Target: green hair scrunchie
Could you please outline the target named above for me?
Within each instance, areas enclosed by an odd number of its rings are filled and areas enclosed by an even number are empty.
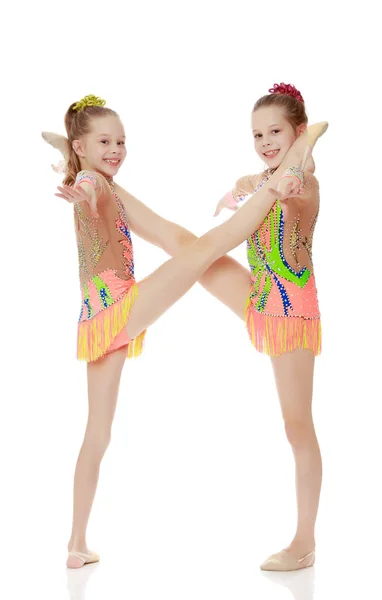
[[[78,102],[77,102],[73,108],[73,110],[79,112],[85,108],[89,106],[105,106],[106,102],[106,101],[94,95],[87,95]]]

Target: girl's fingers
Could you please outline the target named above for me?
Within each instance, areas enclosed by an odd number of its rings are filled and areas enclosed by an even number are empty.
[[[72,194],[65,190],[59,187],[58,186],[58,190],[60,191],[60,194],[54,194],[57,195],[59,197],[61,197],[72,203],[75,203],[81,201],[81,198],[77,196],[79,195],[77,194]]]
[[[94,195],[90,198],[88,194],[82,188],[73,189],[73,187],[65,185],[57,186],[59,193],[55,193],[55,196],[64,199],[70,203],[74,204],[80,202],[87,201],[94,215],[98,217],[96,202],[96,195]]]
[[[66,199],[71,199],[71,200],[73,199],[72,196],[68,195],[65,191],[59,189],[59,191],[60,195]],[[57,193],[54,195],[58,195]]]
[[[219,215],[223,209],[227,209],[233,212],[235,212],[237,211],[239,207],[238,205],[234,206],[227,206],[227,204],[223,201],[222,201],[218,203],[217,207],[213,216],[215,217]]]
[[[269,193],[273,196],[278,199],[279,197],[280,199],[281,193],[277,191],[277,190],[273,188],[269,188]]]
[[[72,189],[66,186],[60,187],[62,186],[58,186],[57,189],[63,194],[67,197],[74,198],[75,196]]]
[[[71,200],[73,202],[79,202],[87,200],[88,202],[89,198],[88,195],[82,190],[73,190],[73,188],[69,186],[66,186],[62,187],[58,186],[58,189],[64,194],[66,198]]]
[[[72,203],[72,201],[65,196],[61,194],[55,193],[54,195],[57,197],[61,198],[66,200],[67,202]]]
[[[81,196],[84,192],[84,191],[81,187],[77,188],[73,188],[72,186],[67,185],[63,185],[62,188],[69,194],[73,196]]]

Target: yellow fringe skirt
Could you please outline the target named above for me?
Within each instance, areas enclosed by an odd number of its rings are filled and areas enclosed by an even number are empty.
[[[248,332],[253,345],[259,352],[275,357],[295,350],[299,348],[310,350],[316,357],[321,351],[321,322],[319,317],[315,318],[307,318],[296,316],[271,316],[262,314],[255,309],[248,298],[246,309],[246,320]]]
[[[122,347],[126,346],[126,358],[131,358],[139,356],[142,351],[144,338],[146,331],[144,331],[133,340],[128,337],[125,328],[128,322],[131,309],[139,292],[137,283],[134,283],[122,298],[110,306],[104,309],[91,318],[86,320],[80,321],[78,325],[77,348],[77,359],[92,362]]]

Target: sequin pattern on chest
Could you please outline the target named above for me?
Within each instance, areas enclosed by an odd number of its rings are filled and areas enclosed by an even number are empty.
[[[288,262],[284,254],[285,220],[280,202],[276,201],[259,229],[250,236],[247,241],[247,253],[249,265],[252,273],[252,285],[250,293],[250,299],[256,310],[262,313],[273,314],[268,307],[270,295],[274,296],[271,304],[274,306],[281,302],[283,316],[290,316],[293,310],[293,304],[290,289],[300,289],[304,288],[309,280],[312,272],[306,267],[295,269]],[[296,259],[296,264],[298,267],[297,252],[302,244],[308,244],[308,240],[303,238],[298,218],[291,229],[289,242],[292,254]],[[268,180],[269,176],[260,183],[255,192]]]

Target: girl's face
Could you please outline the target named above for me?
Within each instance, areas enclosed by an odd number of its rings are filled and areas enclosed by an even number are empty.
[[[82,138],[73,142],[73,147],[81,159],[81,165],[83,169],[92,170],[102,173],[106,177],[113,178],[118,172],[126,157],[125,134],[123,126],[119,118],[111,115],[98,118],[92,120],[90,132]]]
[[[284,112],[280,107],[274,106],[258,108],[252,115],[252,128],[254,139],[256,152],[268,168],[274,169],[278,167],[297,137],[306,129],[306,125],[301,125],[295,130],[286,118]]]

